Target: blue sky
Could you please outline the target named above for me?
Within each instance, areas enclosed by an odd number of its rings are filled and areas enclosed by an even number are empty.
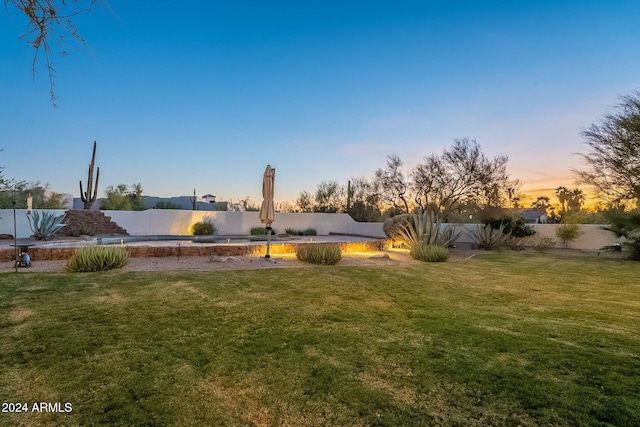
[[[579,131],[593,123],[617,103],[618,97],[640,88],[640,2],[634,0],[386,1],[201,1],[189,2],[108,0],[110,8],[99,7],[77,19],[78,32],[87,39],[87,47],[63,58],[55,57],[57,109],[48,102],[48,80],[42,60],[34,80],[31,74],[32,49],[18,39],[26,21],[14,10],[0,12],[0,160],[7,176],[51,184],[55,191],[78,194],[78,180],[85,182],[93,140],[98,142],[97,164],[101,167],[100,187],[140,181],[147,195],[164,196],[213,193],[223,200],[245,198],[260,202],[262,174],[267,163],[276,168],[276,200],[293,200],[302,190],[313,191],[320,181],[336,180],[345,184],[350,177],[371,176],[393,152],[409,167],[463,136],[477,140],[487,155],[507,154],[511,176],[523,180],[525,192],[532,195],[560,185],[573,185],[571,170],[581,164],[575,153],[584,150]]]

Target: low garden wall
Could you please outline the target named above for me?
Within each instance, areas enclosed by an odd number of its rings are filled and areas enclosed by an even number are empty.
[[[265,256],[267,243],[246,245],[209,245],[205,244],[189,245],[183,245],[177,240],[174,245],[164,245],[160,246],[142,245],[128,246],[128,250],[131,257],[171,257],[194,256],[231,256],[254,255]],[[72,247],[35,247],[28,249],[33,261],[60,260],[66,260],[70,258],[76,248]],[[373,240],[364,242],[343,242],[337,243],[344,253],[353,252],[359,252],[382,251],[386,245],[384,240]],[[295,253],[298,246],[307,244],[310,242],[275,242],[270,245],[270,255]],[[14,248],[4,249],[0,248],[0,263],[15,260],[15,252]]]

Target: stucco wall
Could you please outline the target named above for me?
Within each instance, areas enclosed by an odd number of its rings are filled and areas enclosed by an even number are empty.
[[[251,227],[264,226],[260,223],[258,212],[213,212],[174,210],[149,210],[141,212],[117,211],[104,211],[107,216],[124,228],[132,235],[187,235],[192,224],[207,218],[213,222],[218,230],[218,234],[226,235],[243,234],[249,234]],[[278,232],[284,232],[286,228],[303,230],[307,228],[315,228],[318,234],[325,235],[332,233],[358,234],[375,237],[385,237],[381,223],[357,223],[348,214],[296,213],[275,213],[275,221],[271,226]]]

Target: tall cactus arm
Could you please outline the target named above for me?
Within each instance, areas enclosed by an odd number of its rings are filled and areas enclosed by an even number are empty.
[[[93,196],[91,201],[92,201],[93,204],[97,199],[98,190],[98,186],[100,169],[98,166],[97,170]]]
[[[99,175],[99,168],[98,166],[96,177],[95,186],[93,180],[93,174],[95,163],[95,159],[96,149],[97,143],[94,141],[91,164],[89,164],[88,171],[88,175],[86,192],[84,191],[82,186],[82,182],[80,180],[80,189],[81,199],[84,204],[84,209],[90,209],[93,204],[97,199],[97,195]]]

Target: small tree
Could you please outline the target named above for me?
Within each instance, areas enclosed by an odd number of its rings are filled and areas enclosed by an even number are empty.
[[[558,225],[556,232],[556,237],[562,241],[565,249],[569,247],[569,243],[576,239],[583,233],[578,224],[572,223]]]
[[[315,203],[313,208],[313,212],[334,213],[344,211],[346,205],[345,190],[337,181],[330,181],[328,182],[323,182],[317,186],[316,192],[314,198]]]
[[[132,185],[131,191],[126,184],[120,184],[116,187],[110,186],[105,189],[106,198],[101,201],[101,209],[106,210],[144,210],[142,198],[143,190],[140,183]]]
[[[31,183],[21,182],[13,184],[13,188],[4,190],[0,190],[0,209],[5,208],[11,208],[13,205],[14,192],[15,190],[16,209],[24,209],[28,206],[26,201],[29,194],[33,199],[33,209],[64,209],[66,204],[62,194],[51,191],[49,184],[42,185],[38,182]]]
[[[452,211],[459,210],[461,206],[473,204],[482,209],[509,205],[513,205],[518,197],[519,181],[509,179],[506,168],[508,160],[508,156],[500,155],[490,158],[483,153],[479,144],[475,141],[465,137],[454,140],[454,144],[440,155],[433,154],[427,157],[411,171],[411,188],[413,192],[415,203],[423,210],[438,210],[446,221]]]
[[[296,200],[296,205],[297,209],[301,212],[308,213],[313,211],[314,204],[312,195],[306,191],[302,191]]]
[[[375,173],[375,182],[377,193],[382,201],[402,213],[410,213],[409,206],[409,200],[410,182],[408,177],[401,171],[402,161],[396,154],[387,156],[386,169],[378,169]]]

